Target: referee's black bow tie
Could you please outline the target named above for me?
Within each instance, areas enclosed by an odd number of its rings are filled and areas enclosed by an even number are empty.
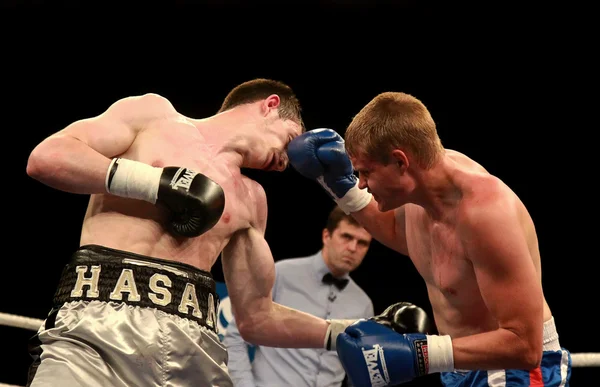
[[[324,275],[323,280],[322,278],[323,283],[330,284],[334,284],[339,290],[343,290],[347,285],[349,281],[348,279],[342,279],[334,277],[331,273],[328,273]]]

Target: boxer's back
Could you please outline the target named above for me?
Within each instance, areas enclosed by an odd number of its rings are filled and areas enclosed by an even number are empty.
[[[218,183],[225,190],[226,200],[225,209],[220,220],[214,228],[197,238],[177,238],[168,232],[165,226],[168,221],[166,212],[147,202],[108,195],[92,195],[82,228],[81,245],[96,244],[144,255],[186,263],[206,271],[209,271],[232,234],[239,229],[247,227],[253,216],[256,195],[260,188],[257,183],[243,176],[238,168],[228,163],[215,147],[208,143],[203,134],[202,121],[194,121],[173,112],[165,117],[148,122],[138,134],[132,145],[121,157],[143,162],[156,167],[183,166],[204,174]]]

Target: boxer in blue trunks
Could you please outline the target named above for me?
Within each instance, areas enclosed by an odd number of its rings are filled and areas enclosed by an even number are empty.
[[[294,139],[288,146],[289,162],[304,176],[319,182],[339,205],[356,219],[381,243],[410,258],[425,281],[439,335],[401,334],[370,319],[352,323],[337,338],[337,352],[353,384],[357,386],[388,386],[406,382],[427,374],[440,373],[444,386],[569,386],[571,363],[569,351],[561,347],[552,313],[542,290],[540,252],[534,223],[524,204],[507,185],[464,154],[443,148],[434,121],[422,102],[406,93],[388,92],[376,96],[353,119],[345,133],[345,139],[331,129],[311,130]]]

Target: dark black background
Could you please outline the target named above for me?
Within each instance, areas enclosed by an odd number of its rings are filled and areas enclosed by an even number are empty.
[[[521,6],[487,3],[486,8],[453,5],[441,7],[429,2],[383,2],[257,3],[253,6],[231,3],[193,5],[179,1],[164,7],[142,3],[84,5],[76,2],[60,2],[54,8],[43,2],[4,3],[1,10],[2,118],[0,122],[5,152],[2,193],[5,243],[0,285],[4,312],[39,318],[46,316],[60,270],[78,243],[78,234],[88,197],[54,191],[25,176],[28,154],[39,141],[77,119],[99,114],[118,98],[150,92],[167,96],[181,113],[197,118],[213,114],[231,87],[258,76],[282,80],[294,88],[303,106],[307,128],[330,127],[342,133],[354,114],[380,91],[405,91],[421,99],[431,111],[445,147],[465,152],[511,186],[527,205],[536,223],[542,256],[544,290],[557,322],[562,345],[574,352],[600,352],[595,324],[590,323],[597,301],[596,248],[595,138],[594,73],[588,69],[589,35],[584,11],[561,6],[525,9]],[[321,188],[290,169],[283,173],[248,172],[265,186],[269,203],[267,238],[276,260],[311,254],[320,247],[320,233],[332,204]],[[412,301],[429,310],[425,287],[409,260],[374,243],[364,263],[352,276],[373,298],[376,313],[397,300]],[[24,384],[29,360],[25,345],[33,332],[0,326],[0,333],[5,353],[0,364],[0,382]],[[571,385],[582,386],[597,368],[575,368]],[[212,272],[221,280],[220,262]]]

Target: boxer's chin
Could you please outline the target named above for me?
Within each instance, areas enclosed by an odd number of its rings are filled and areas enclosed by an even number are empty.
[[[385,201],[377,201],[378,209],[381,212],[385,212],[391,209],[387,206]]]

